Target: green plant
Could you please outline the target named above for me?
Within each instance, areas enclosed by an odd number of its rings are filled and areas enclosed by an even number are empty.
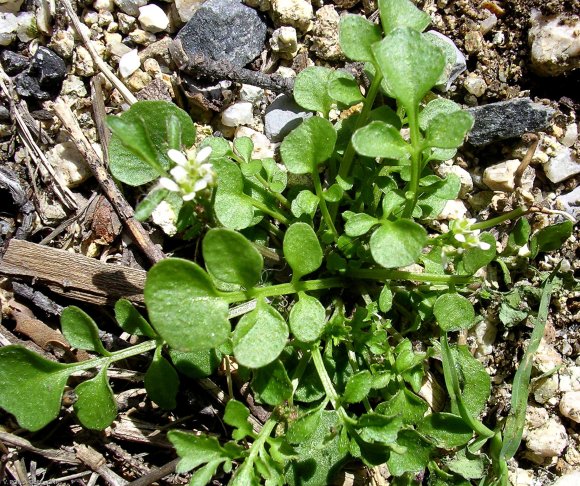
[[[188,159],[171,152],[192,146],[195,134],[190,118],[175,106],[156,102],[137,103],[124,116],[109,119],[114,135],[110,150],[112,174],[125,183],[138,186],[163,178],[162,186],[155,185],[137,210],[146,219],[160,201],[173,196],[182,230],[216,226],[205,233],[201,246],[203,265],[179,258],[163,259],[148,272],[145,290],[148,321],[126,300],[115,306],[116,320],[125,331],[149,339],[124,350],[108,353],[99,341],[96,325],[82,310],[70,306],[62,315],[62,330],[72,346],[95,352],[102,356],[76,364],[52,363],[17,345],[0,349],[0,407],[14,414],[22,427],[37,431],[59,415],[61,395],[69,376],[77,370],[98,369],[96,377],[77,385],[75,410],[80,422],[88,428],[103,429],[115,419],[114,399],[106,377],[107,367],[117,360],[155,350],[144,383],[151,399],[164,408],[175,408],[180,371],[195,377],[211,375],[223,356],[234,358],[258,402],[273,408],[271,415],[260,431],[253,431],[246,406],[231,396],[223,420],[233,429],[231,442],[174,429],[168,434],[181,458],[179,472],[194,471],[190,484],[207,484],[220,468],[231,475],[230,484],[326,484],[334,471],[353,457],[370,467],[386,463],[397,484],[417,484],[427,471],[430,485],[507,484],[507,460],[514,455],[520,442],[533,354],[545,325],[554,274],[546,278],[532,340],[514,380],[513,409],[507,420],[486,425],[480,421],[490,394],[490,377],[465,346],[451,343],[455,332],[467,330],[477,322],[475,303],[490,292],[477,272],[496,261],[506,270],[519,249],[529,244],[533,255],[558,248],[573,229],[569,223],[549,227],[531,237],[524,207],[487,221],[455,220],[447,232],[435,233],[430,224],[460,191],[460,181],[453,175],[443,179],[433,173],[432,164],[453,157],[473,124],[472,117],[451,101],[436,97],[430,90],[444,77],[445,55],[432,36],[422,33],[430,19],[407,0],[378,0],[383,28],[355,15],[344,16],[339,27],[342,50],[352,60],[364,62],[371,83],[364,97],[353,75],[320,67],[306,68],[295,81],[295,98],[304,108],[318,113],[291,132],[281,144],[282,167],[271,159],[254,160],[252,141],[239,137],[230,145],[225,139],[208,137]],[[420,394],[427,374],[442,373],[450,399],[444,411],[433,411]],[[495,237],[485,230],[516,219],[505,253],[497,256]],[[255,307],[236,320],[230,318],[230,304],[255,301]],[[359,105],[351,116],[334,124],[327,119],[333,110]],[[287,264],[275,274],[284,283],[275,283],[263,257]],[[428,346],[417,348],[412,338],[418,334],[432,338]],[[281,296],[291,296],[291,307],[282,301]]]

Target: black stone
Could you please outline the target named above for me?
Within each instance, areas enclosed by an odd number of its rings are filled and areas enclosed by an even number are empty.
[[[50,99],[54,96],[41,88],[38,79],[31,76],[27,72],[23,72],[15,77],[15,87],[16,91],[21,97],[34,99],[40,101],[45,101]]]
[[[20,54],[7,50],[3,50],[0,54],[0,59],[2,63],[3,68],[6,73],[11,76],[18,74],[24,70],[29,66],[30,62],[29,58]]]
[[[475,118],[474,126],[468,137],[468,142],[475,146],[483,146],[498,141],[519,137],[528,132],[535,132],[544,130],[550,126],[550,118],[555,113],[553,109],[537,103],[533,103],[530,98],[519,98],[506,101],[494,103],[467,109]]]
[[[246,6],[239,0],[208,0],[195,12],[187,24],[182,28],[177,37],[181,42],[185,52],[194,56],[200,54],[215,61],[226,61],[236,67],[243,67],[258,56],[264,47],[267,27],[255,10]]]
[[[55,53],[49,49],[44,47],[39,47],[32,59],[29,71],[30,76],[37,78],[41,87],[50,91],[59,91],[66,74],[66,66],[64,60]]]

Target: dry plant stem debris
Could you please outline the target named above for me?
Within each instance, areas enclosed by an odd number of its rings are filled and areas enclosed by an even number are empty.
[[[117,76],[116,77],[109,67],[98,54],[93,45],[91,40],[87,37],[81,26],[81,23],[76,13],[69,0],[61,0],[72,22],[74,31],[82,40],[95,64],[99,69],[121,94],[128,104],[136,103],[137,99]]]
[[[67,209],[72,210],[77,210],[77,205],[74,196],[70,190],[60,182],[55,173],[53,168],[46,158],[43,151],[39,148],[18,109],[13,97],[14,91],[10,80],[6,75],[1,66],[0,69],[0,86],[7,100],[9,100],[11,115],[17,126],[19,135],[23,143],[27,148],[30,155],[38,166],[41,166],[52,177],[50,182],[56,196]]]
[[[60,99],[51,105],[54,111],[64,126],[69,132],[72,140],[86,160],[103,191],[136,243],[151,262],[154,263],[164,258],[163,252],[151,240],[150,236],[144,229],[140,222],[135,219],[132,207],[128,204],[104,166],[100,158],[86,138],[68,105]]]
[[[173,41],[170,47],[170,51],[172,58],[178,69],[192,76],[207,78],[213,81],[219,81],[226,80],[255,86],[271,90],[275,92],[291,93],[293,88],[293,80],[274,75],[269,75],[243,68],[238,68],[226,62],[222,61],[217,62],[200,55],[193,56],[188,54],[184,51],[180,39]]]
[[[129,483],[113,471],[107,466],[105,458],[96,450],[89,446],[83,445],[76,446],[76,454],[80,461],[85,464],[91,469],[100,475],[107,484],[111,486],[124,486]]]
[[[26,439],[11,433],[0,431],[0,441],[11,447],[15,447],[32,452],[52,461],[57,462],[74,465],[80,464],[81,462],[75,454],[68,452],[55,449],[48,449],[36,447],[36,446]]]
[[[180,459],[178,458],[158,468],[151,469],[151,471],[140,478],[127,484],[127,486],[147,486],[157,481],[174,472],[176,466]]]

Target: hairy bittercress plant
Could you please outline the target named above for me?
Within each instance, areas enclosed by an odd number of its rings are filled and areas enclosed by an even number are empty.
[[[117,413],[106,370],[115,361],[155,350],[144,383],[151,399],[164,409],[175,408],[180,372],[192,377],[211,376],[224,355],[234,359],[259,402],[272,408],[272,414],[259,432],[252,430],[246,405],[232,398],[227,405],[223,421],[232,427],[232,440],[223,444],[212,436],[198,436],[175,428],[168,435],[182,459],[178,472],[193,471],[191,485],[207,484],[221,467],[233,485],[274,484],[324,485],[342,463],[355,458],[370,467],[386,463],[397,484],[415,484],[427,473],[430,485],[507,484],[507,460],[514,456],[521,439],[533,353],[546,320],[553,275],[546,280],[532,341],[515,378],[511,416],[484,425],[480,420],[490,394],[490,377],[465,345],[453,344],[455,331],[467,330],[476,323],[477,271],[496,260],[509,278],[509,263],[526,247],[527,256],[557,249],[572,231],[569,222],[547,228],[532,237],[527,219],[519,218],[504,254],[497,256],[495,236],[485,230],[526,213],[523,207],[488,221],[463,220],[451,222],[448,232],[438,234],[429,229],[447,202],[458,197],[461,182],[453,174],[444,179],[434,174],[432,164],[452,158],[473,125],[473,118],[457,104],[438,97],[429,90],[445,81],[446,56],[433,36],[422,33],[430,19],[407,0],[379,0],[381,26],[353,14],[341,18],[340,47],[351,60],[363,62],[371,82],[364,95],[350,73],[315,66],[303,70],[296,79],[294,97],[301,106],[316,113],[287,135],[280,148],[281,161],[253,158],[253,143],[245,137],[233,141],[210,137],[186,156],[196,137],[192,121],[181,109],[163,102],[139,102],[121,116],[109,120],[114,135],[109,149],[113,176],[129,185],[153,184],[137,212],[145,220],[160,202],[174,194],[183,229],[201,222],[195,204],[206,205],[202,223],[212,226],[202,240],[203,265],[179,258],[164,259],[149,270],[144,292],[148,321],[126,300],[115,306],[116,321],[127,332],[144,337],[143,343],[110,353],[100,343],[95,322],[76,306],[64,310],[61,329],[72,346],[101,355],[79,364],[52,363],[18,345],[0,348],[0,406],[14,415],[22,427],[37,431],[57,417],[68,376],[79,370],[97,369],[96,377],[77,385],[74,409],[82,425],[99,430],[111,424]],[[440,371],[450,399],[443,409],[432,410],[420,389]],[[432,336],[431,346],[418,350],[411,337],[417,331]],[[237,319],[229,304],[255,302],[254,308]],[[327,119],[336,106],[353,114],[334,124]],[[276,284],[265,259],[276,262]],[[283,305],[280,296],[291,296],[291,306]]]

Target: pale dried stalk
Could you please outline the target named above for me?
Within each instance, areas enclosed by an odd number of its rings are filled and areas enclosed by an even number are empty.
[[[73,194],[58,178],[52,166],[48,161],[44,153],[36,143],[33,137],[17,107],[12,95],[13,91],[11,82],[0,65],[0,87],[6,97],[9,101],[11,115],[16,124],[20,138],[30,154],[35,163],[40,166],[51,176],[55,195],[66,208],[72,211],[77,209],[76,201]]]
[[[120,93],[128,104],[133,104],[138,100],[124,84],[111,70],[107,64],[98,54],[91,40],[86,35],[81,26],[82,25],[76,13],[69,0],[60,0],[71,20],[74,31],[81,39],[84,45],[88,51],[94,63],[103,74]]]

